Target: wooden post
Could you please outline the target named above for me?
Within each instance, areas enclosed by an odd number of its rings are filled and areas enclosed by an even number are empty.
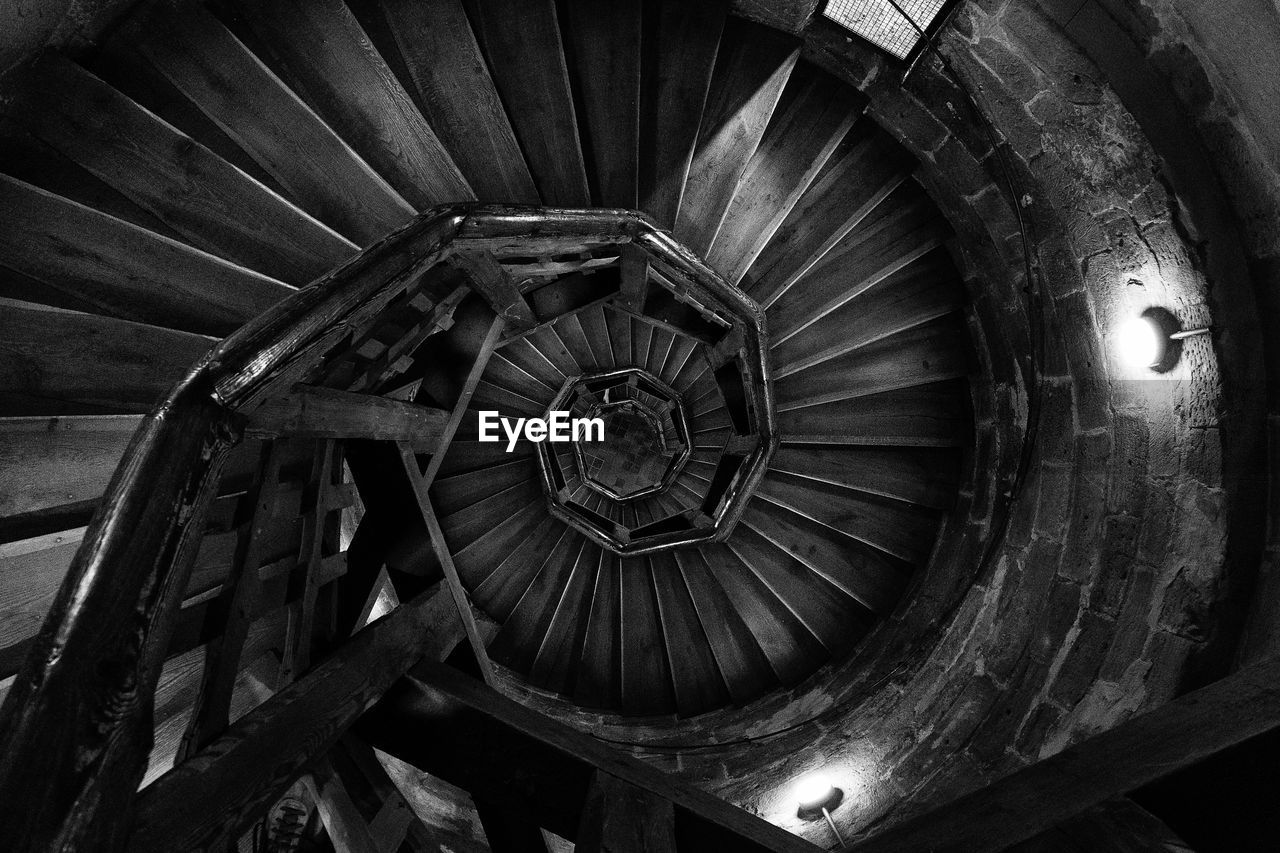
[[[574,850],[578,853],[675,853],[674,810],[672,803],[650,792],[625,782],[606,771],[596,769],[583,811]]]

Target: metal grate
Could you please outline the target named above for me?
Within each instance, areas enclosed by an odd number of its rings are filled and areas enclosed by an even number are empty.
[[[907,57],[920,39],[917,31],[888,0],[828,0],[823,15],[900,59]],[[896,0],[898,6],[913,20],[920,30],[927,31],[945,5],[945,0]]]

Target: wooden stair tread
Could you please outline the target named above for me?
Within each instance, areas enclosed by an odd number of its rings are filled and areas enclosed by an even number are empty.
[[[543,203],[554,206],[581,207],[591,203],[579,140],[577,122],[554,0],[464,0],[475,35],[486,58]]]
[[[890,391],[859,398],[779,412],[779,425],[784,441],[819,444],[875,445],[958,447],[967,443],[972,432],[966,384],[958,379]]]
[[[509,119],[471,27],[461,0],[431,0],[422,3],[411,0],[387,0],[374,4],[373,14],[381,16],[406,68],[411,89],[430,124],[481,201],[537,204],[539,195]]]
[[[625,713],[642,714],[672,713],[676,708],[671,672],[663,639],[652,570],[647,558],[634,558],[621,559],[621,599],[625,604],[621,612],[621,707]]]
[[[706,255],[707,263],[736,285],[768,244],[862,113],[865,96],[808,63],[800,62],[791,74],[775,112],[743,174],[716,237]]]
[[[770,462],[771,469],[872,494],[880,495],[935,509],[945,509],[953,504],[960,473],[960,456],[954,450],[942,448],[897,448],[796,445],[783,443],[775,452]]]
[[[38,512],[59,506],[97,501],[105,492],[107,485],[127,446],[142,419],[140,415],[93,415],[50,418],[22,417],[0,418],[0,517]]]
[[[743,175],[758,146],[800,53],[796,38],[763,25],[732,17],[724,27],[694,153],[690,166],[674,232],[682,242],[700,256],[707,256]]]
[[[617,707],[621,700],[620,676],[621,670],[621,602],[620,559],[610,552],[603,552],[591,596],[591,605],[574,684],[574,699],[587,707]]]
[[[292,284],[307,283],[356,253],[356,246],[191,138],[166,123],[70,60],[49,54],[33,69],[28,96],[36,100],[20,113],[34,134],[155,215],[199,248]]]
[[[174,86],[184,93],[288,192],[295,203],[351,240],[365,246],[408,221],[415,210],[231,32],[200,6],[172,7],[153,5],[131,42]]]
[[[441,203],[472,200],[474,194],[441,142],[342,0],[269,0],[262,2],[227,0],[269,56],[274,68],[307,103],[407,200],[421,210]]]
[[[571,693],[577,674],[577,664],[581,655],[599,571],[603,562],[604,550],[588,541],[580,552],[561,594],[529,670],[531,680],[541,687],[562,694]]]
[[[114,317],[200,333],[226,334],[294,291],[291,287],[188,246],[0,174],[0,211],[7,225],[0,233],[0,262]]]

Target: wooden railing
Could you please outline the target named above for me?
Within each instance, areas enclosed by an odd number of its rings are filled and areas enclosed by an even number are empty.
[[[231,692],[249,626],[261,611],[259,561],[253,554],[253,516],[215,600],[222,616],[220,658],[210,651],[176,767],[138,795],[152,746],[154,700],[223,466],[232,448],[246,435],[267,441],[261,468],[273,466],[272,439],[306,437],[327,440],[315,454],[318,483],[332,480],[332,440],[358,438],[394,442],[429,528],[435,518],[425,492],[470,398],[466,387],[450,411],[382,397],[412,365],[416,346],[449,323],[456,306],[473,291],[490,304],[496,316],[466,383],[471,391],[500,338],[553,320],[530,294],[574,270],[619,265],[619,304],[641,307],[648,281],[627,275],[638,249],[689,284],[680,298],[706,312],[741,295],[640,214],[621,210],[581,211],[463,205],[432,209],[251,322],[213,348],[141,423],[0,712],[0,838],[10,851],[153,849],[223,849],[417,661],[446,655],[464,629],[484,672],[487,661],[473,612],[439,536],[433,537],[445,570],[447,591],[424,591],[311,667],[308,622],[319,584],[318,545],[305,565],[301,626],[290,626],[281,691],[235,725],[229,725]],[[767,366],[759,353],[750,370],[762,389],[758,404],[771,419]],[[260,472],[247,497],[257,507],[276,481]],[[370,346],[382,323],[394,315],[398,338]],[[576,309],[562,298],[551,298],[558,312]],[[424,472],[413,450],[433,455]],[[459,276],[430,275],[448,263]]]

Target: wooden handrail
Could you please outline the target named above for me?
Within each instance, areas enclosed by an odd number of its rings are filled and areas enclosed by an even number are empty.
[[[407,289],[419,284],[448,251],[486,252],[495,257],[587,253],[602,246],[633,244],[679,271],[695,303],[723,280],[640,213],[622,210],[568,210],[465,204],[434,208],[261,315],[215,346],[143,421],[130,444],[0,712],[0,830],[9,850],[119,849],[129,828],[128,813],[148,760],[156,683],[178,621],[181,602],[223,462],[257,409],[304,383],[315,384],[327,361],[351,346]],[[750,369],[752,382],[768,385],[764,360]]]

